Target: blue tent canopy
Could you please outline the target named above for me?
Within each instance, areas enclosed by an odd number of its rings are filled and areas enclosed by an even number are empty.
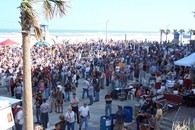
[[[43,41],[38,41],[40,42],[36,42],[35,45],[48,45],[50,43]]]

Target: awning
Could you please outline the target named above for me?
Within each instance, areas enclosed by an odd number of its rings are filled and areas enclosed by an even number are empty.
[[[192,53],[192,54],[188,56],[174,62],[175,65],[182,66],[186,66],[191,67],[195,65],[195,53]]]

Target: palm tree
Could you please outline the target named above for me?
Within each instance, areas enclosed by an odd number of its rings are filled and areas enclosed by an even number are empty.
[[[168,29],[165,30],[166,38],[166,42],[167,44],[167,39],[168,33],[169,35],[171,31]]]
[[[191,29],[189,29],[188,32],[190,35],[190,41],[193,34],[194,34],[195,30]]]
[[[177,29],[173,29],[173,33],[176,33],[177,31]]]
[[[160,43],[162,43],[162,36],[165,32],[165,30],[164,29],[160,29]]]
[[[42,2],[43,3],[43,7],[44,15],[45,16],[47,20],[54,18],[54,17],[59,15],[60,16],[66,15],[66,8],[67,6],[65,1],[61,0],[22,0],[22,1],[19,7],[20,11],[20,21],[22,37],[23,57],[23,67],[24,79],[23,77],[24,83],[24,129],[27,130],[33,130],[33,120],[32,101],[32,96],[31,77],[31,64],[30,45],[30,34],[31,28],[34,29],[35,37],[38,39],[42,38],[41,37],[41,31],[38,22],[36,13],[33,7],[34,4],[38,2]]]
[[[186,31],[184,29],[180,29],[179,32],[181,36],[180,38],[181,40],[180,40],[182,44],[182,41],[183,33]]]

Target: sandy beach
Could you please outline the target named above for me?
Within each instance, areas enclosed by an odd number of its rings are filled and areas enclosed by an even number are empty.
[[[46,36],[46,40],[48,43],[53,44],[55,40],[56,43],[62,43],[66,41],[68,41],[71,43],[75,43],[84,42],[92,40],[96,40],[101,39],[106,40],[106,32],[97,31],[95,32],[89,32],[83,31],[79,32],[75,31],[71,32],[64,32],[58,31],[60,32],[48,32]],[[112,40],[116,41],[121,40],[130,40],[136,42],[141,42],[145,41],[150,42],[155,41],[160,42],[160,32],[108,32],[107,35],[107,39],[108,41],[112,39]],[[18,31],[12,31],[6,32],[1,31],[0,34],[0,42],[9,38],[10,39],[20,44],[22,44],[22,37],[20,32]],[[169,34],[167,38],[169,42],[173,40],[173,34]],[[35,38],[32,35],[31,40],[31,42],[32,44],[37,42]],[[162,40],[165,41],[165,35],[163,35]]]

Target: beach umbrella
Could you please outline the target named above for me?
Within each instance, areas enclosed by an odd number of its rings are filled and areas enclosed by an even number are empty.
[[[50,43],[43,41],[38,41],[40,42],[36,42],[35,45],[48,45]]]
[[[6,40],[1,42],[0,41],[0,46],[8,46],[18,44],[16,42],[9,39]]]

